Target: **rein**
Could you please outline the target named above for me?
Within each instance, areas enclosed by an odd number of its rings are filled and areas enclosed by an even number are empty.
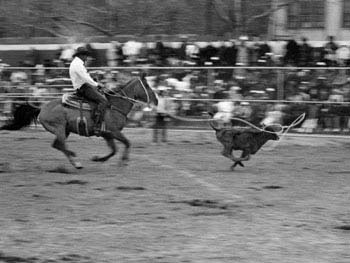
[[[141,101],[142,100],[137,100],[128,96],[123,89],[119,90],[124,94],[122,95],[106,87],[104,88],[109,92],[106,92],[109,96],[122,98],[123,99],[127,100],[133,104],[137,103],[149,105],[150,101],[149,93],[148,92],[141,79],[139,77],[138,80],[141,84],[147,97],[147,102]],[[135,86],[133,86],[133,91],[135,91]],[[124,87],[125,89],[125,86]]]

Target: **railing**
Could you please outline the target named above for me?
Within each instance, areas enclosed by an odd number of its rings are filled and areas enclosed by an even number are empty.
[[[283,113],[278,121],[287,122],[302,112],[306,112],[307,118],[303,125],[304,131],[313,132],[348,132],[350,115],[350,89],[347,79],[349,68],[345,67],[330,68],[326,67],[310,67],[306,68],[288,67],[126,67],[102,67],[98,68],[88,68],[92,75],[110,85],[120,82],[145,71],[149,76],[160,76],[164,83],[159,83],[154,86],[172,87],[168,91],[173,103],[174,112],[180,116],[201,118],[207,115],[207,111],[215,110],[215,105],[226,102],[231,102],[233,107],[232,115],[244,118],[258,124],[265,119],[279,111]],[[72,91],[67,68],[41,68],[7,67],[0,70],[1,74],[0,93],[0,114],[8,116],[14,104],[28,102],[40,104],[59,97],[64,93]],[[26,80],[16,80],[16,72],[24,72],[27,78]],[[180,79],[192,77],[191,86]],[[227,90],[221,95],[219,89]],[[316,91],[318,94],[312,94],[310,90]],[[180,123],[185,126],[190,124]]]

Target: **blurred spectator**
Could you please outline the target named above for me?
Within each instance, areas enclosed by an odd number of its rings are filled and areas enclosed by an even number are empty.
[[[97,57],[99,57],[97,53],[97,50],[93,48],[91,44],[87,43],[89,44],[86,44],[86,48],[89,52],[89,59],[88,57],[89,62],[89,64],[88,62],[89,67],[96,67],[101,66],[99,62],[99,58]]]
[[[284,122],[282,121],[283,115],[283,111],[284,105],[280,104],[271,104],[266,107],[268,107],[266,113],[265,112],[265,117],[261,122],[260,124],[264,126],[267,126],[277,124],[281,124]]]
[[[13,71],[11,74],[10,79],[12,83],[16,85],[16,84],[26,82],[28,80],[28,76],[26,72],[22,70],[18,70],[20,71]]]
[[[329,36],[328,38],[328,42],[326,43],[324,47],[325,51],[325,62],[327,66],[336,66],[336,51],[338,48],[337,44],[334,42],[334,38],[333,36]]]
[[[273,54],[271,48],[265,40],[264,42],[255,44],[256,48],[255,52],[256,56],[256,58],[254,58],[252,62],[254,65],[261,66],[273,66],[274,64],[272,57]]]
[[[242,36],[238,40],[232,39],[226,42],[219,41],[205,42],[189,42],[187,37],[181,37],[180,42],[163,42],[161,36],[158,36],[154,42],[144,42],[136,41],[136,38],[132,38],[124,43],[120,43],[113,40],[105,51],[105,56],[101,56],[101,53],[94,49],[90,43],[86,45],[90,50],[94,59],[90,66],[120,66],[127,65],[129,66],[143,64],[162,66],[171,65],[177,66],[181,65],[196,66],[252,66],[256,65],[261,66],[320,66],[325,65],[330,66],[345,65],[349,64],[350,56],[349,46],[341,45],[339,48],[331,35],[324,46],[319,46],[319,43],[309,44],[308,39],[303,37],[300,46],[294,38],[287,41],[260,41],[257,37],[249,41],[248,37]],[[66,65],[71,61],[74,51],[72,44],[64,45],[52,61],[56,65]],[[26,55],[22,65],[27,66],[34,66],[45,62],[41,60],[41,52],[33,47]]]
[[[106,54],[107,66],[112,67],[116,67],[117,65],[117,48],[118,42],[116,41],[111,41],[109,46],[106,51]]]
[[[199,54],[200,50],[198,46],[194,43],[187,42],[186,45],[186,51],[185,49],[186,56],[186,60],[181,63],[187,65],[191,66],[195,66],[199,61]]]
[[[342,106],[337,104],[333,104],[326,108],[328,109],[327,113],[324,118],[325,131],[328,131],[339,132],[341,127],[340,128],[340,123],[341,117],[340,113]],[[332,88],[334,89],[331,89],[328,101],[331,102],[344,102],[344,98],[341,90],[337,88]]]
[[[233,117],[234,117],[249,121],[251,117],[252,113],[252,108],[249,102],[243,101],[234,106],[233,113]],[[238,125],[242,126],[244,124],[241,122],[236,120],[232,120],[231,122],[232,126]]]
[[[39,64],[41,63],[40,54],[38,50],[32,47],[27,53],[26,52],[25,58],[23,62],[23,66],[28,67],[34,67]]]
[[[305,67],[310,66],[311,66],[312,58],[312,49],[310,45],[308,43],[308,39],[304,37],[302,39],[302,43],[299,48],[299,66]]]
[[[122,66],[124,65],[124,61],[126,58],[126,57],[124,53],[124,44],[120,44],[118,41],[116,44],[116,56],[117,66]]]
[[[346,45],[341,45],[336,51],[336,61],[339,66],[348,66],[349,64],[350,54],[350,50],[348,46]]]
[[[158,36],[156,42],[155,50],[156,60],[156,66],[161,66],[166,64],[166,54],[165,47],[160,36]]]
[[[291,66],[295,66],[298,64],[299,50],[299,46],[295,40],[294,39],[290,39],[286,45],[286,53],[284,57],[284,63],[287,65]]]
[[[148,63],[149,59],[147,58],[149,58],[149,54],[147,53],[149,53],[147,45],[147,43],[142,43],[140,48],[139,53],[137,60],[137,63],[140,64],[144,64]]]
[[[214,57],[218,56],[218,49],[214,47],[215,44],[211,42],[212,43],[208,43],[208,45],[200,49],[200,65],[203,66],[212,66],[213,64],[213,62],[211,60],[212,57]]]
[[[67,45],[65,46],[64,46],[61,52],[59,59],[60,59],[67,67],[73,58],[73,55],[75,51],[72,45]]]
[[[179,52],[178,54],[178,58],[183,61],[185,61],[189,58],[187,56],[187,52],[188,38],[186,36],[182,36],[184,37],[181,37],[181,45],[178,52]]]
[[[272,52],[271,48],[267,42],[265,41],[259,45],[258,55],[258,59],[264,59],[268,56],[269,55],[267,54]]]
[[[235,40],[231,39],[229,45],[222,50],[220,57],[222,66],[235,66],[236,64],[237,56],[237,52],[238,52],[235,44]]]
[[[126,56],[126,59],[124,59],[123,63],[127,63],[130,66],[134,66],[136,63],[138,55],[139,55],[142,44],[141,42],[138,42],[133,39],[131,39],[125,43],[124,44],[122,47],[122,51],[124,56]]]
[[[248,63],[249,60],[248,57],[249,53],[247,45],[247,40],[249,39],[245,36],[241,36],[240,38],[240,42],[238,46],[237,58],[237,62],[239,66],[246,66],[250,65]]]

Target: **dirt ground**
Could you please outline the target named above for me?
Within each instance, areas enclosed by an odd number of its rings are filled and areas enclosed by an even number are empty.
[[[213,132],[169,131],[169,145],[151,145],[151,130],[125,130],[125,135],[132,141],[131,160],[127,167],[118,167],[119,155],[102,164],[93,162],[88,159],[96,154],[104,155],[108,150],[102,139],[71,136],[68,141],[69,148],[75,151],[85,168],[81,170],[75,170],[61,153],[49,147],[54,136],[37,128],[18,132],[0,132],[0,262],[52,262],[138,262],[142,263],[167,262],[198,262],[202,263],[229,262],[317,262],[350,263],[350,138],[327,138],[287,137],[276,145],[271,141],[243,167],[237,167],[235,171],[230,171],[231,162],[220,155],[221,148]]]

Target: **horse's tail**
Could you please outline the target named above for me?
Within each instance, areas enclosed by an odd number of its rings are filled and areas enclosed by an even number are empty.
[[[6,124],[1,127],[0,126],[0,130],[18,130],[25,127],[29,126],[34,120],[35,123],[40,112],[40,108],[38,107],[33,106],[29,104],[21,104],[21,105],[15,108],[13,112],[13,117]]]

